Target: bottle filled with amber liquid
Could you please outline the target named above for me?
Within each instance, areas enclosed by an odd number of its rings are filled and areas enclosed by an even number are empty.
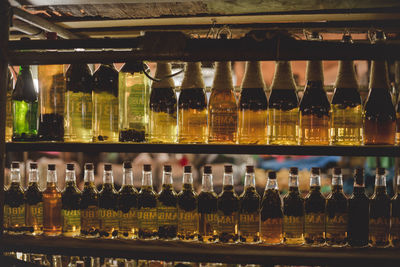
[[[198,202],[197,195],[193,187],[193,181],[192,170],[191,166],[188,165],[184,167],[183,182],[182,180],[183,186],[182,191],[178,195],[178,231],[177,235],[180,240],[186,240],[191,241],[196,239],[198,235],[198,210],[197,212]]]
[[[299,127],[299,102],[297,94],[297,90],[292,71],[291,62],[287,61],[276,61],[275,73],[271,87],[271,92],[269,100],[268,119],[268,134],[269,144],[274,145],[298,145]]]
[[[57,179],[56,164],[48,164],[47,177],[47,184],[46,188],[43,192],[43,231],[44,235],[51,236],[57,236],[62,234],[62,217],[61,213],[62,205],[62,196],[60,191],[57,186]]]
[[[348,217],[348,202],[347,198],[343,192],[343,180],[341,170],[342,169],[337,167],[333,169],[332,186],[331,192],[326,199],[326,243],[331,246],[345,246],[347,243]]]
[[[39,129],[38,134],[40,139],[44,141],[64,141],[64,102],[66,87],[66,82],[64,74],[64,65],[38,65],[39,97],[40,112],[39,123]],[[50,32],[46,34],[48,40],[57,40],[57,33],[53,32]]]
[[[260,195],[256,192],[255,179],[254,166],[249,164],[246,168],[244,187],[244,191],[240,197],[239,224],[239,228],[240,242],[247,243],[255,243],[259,242],[260,238],[259,221],[260,223]]]
[[[99,215],[100,227],[99,231],[100,237],[105,238],[115,238],[118,236],[119,228],[118,203],[118,194],[114,187],[114,182],[112,168],[112,164],[104,164],[103,181],[103,185],[98,197],[99,203]]]
[[[151,165],[145,164],[143,167],[142,184],[141,189],[138,195],[138,222],[139,232],[138,234],[140,239],[156,239],[158,232],[157,203],[157,193],[154,191],[152,181],[152,174]]]
[[[65,189],[62,192],[62,211],[61,209],[62,217],[62,232],[63,236],[74,237],[80,235],[81,227],[81,193],[76,184],[76,180],[75,169],[74,164],[69,163],[66,166]]]
[[[119,237],[123,238],[132,239],[137,238],[138,234],[138,221],[137,217],[138,205],[138,193],[136,189],[133,184],[133,178],[132,163],[129,161],[125,161],[123,164],[123,175],[122,186],[118,193],[118,200],[119,222]]]
[[[206,165],[204,167],[202,179],[202,187],[201,191],[198,196],[198,202],[199,224],[199,241],[209,243],[216,242],[218,239],[218,197],[213,188],[213,183],[212,166]]]
[[[157,206],[158,228],[158,237],[161,239],[166,239],[171,240],[177,238],[178,218],[177,195],[173,187],[173,181],[172,170],[171,165],[164,165],[163,171],[162,182],[162,190],[158,193]]]
[[[391,202],[390,198],[387,194],[386,189],[386,183],[385,168],[377,168],[376,173],[375,184],[375,188],[374,193],[370,199],[370,204],[369,208],[370,212],[369,223],[369,241],[372,246],[377,247],[385,247],[389,245],[390,214],[390,206]]]
[[[268,174],[268,178],[266,186],[263,197],[261,201],[260,222],[260,232],[261,242],[265,244],[278,244],[282,243],[283,239],[282,233],[283,221],[282,203],[278,188],[278,184],[276,178],[276,172],[270,171]]]
[[[6,89],[7,87],[6,96],[6,112],[5,133],[5,141],[7,142],[12,142],[13,126],[12,103],[12,99],[13,83],[13,76],[10,70],[10,66],[7,69],[7,74]]]
[[[154,81],[152,84],[150,96],[149,119],[149,127],[150,143],[175,143],[177,138],[177,102],[176,95],[174,91],[175,85],[171,75],[171,64],[166,62],[158,62],[155,75],[156,79],[160,79],[160,81]]]
[[[217,62],[215,74],[208,106],[208,117],[209,131],[208,142],[212,143],[235,144],[237,141],[238,119],[238,109],[233,86],[231,70],[231,64],[230,60],[225,62]]]
[[[186,65],[185,74],[182,83],[178,103],[178,143],[207,143],[208,136],[207,119],[207,98],[205,92],[205,87],[201,71],[201,62],[187,62]]]
[[[26,219],[25,221],[27,229],[27,234],[32,235],[39,235],[43,233],[43,195],[41,190],[39,186],[39,179],[38,164],[35,162],[30,163],[29,176],[29,180],[28,187],[25,192],[26,210]]]
[[[305,215],[304,200],[300,194],[299,187],[298,168],[294,167],[291,167],[289,173],[289,190],[287,194],[283,197],[283,234],[284,244],[289,245],[304,245],[304,223]]]
[[[324,197],[321,192],[320,169],[313,167],[311,170],[310,185],[310,189],[309,193],[305,196],[305,233],[304,231],[305,243],[308,245],[316,246],[320,246],[325,244],[325,211],[326,201]]]
[[[25,212],[26,214],[25,205],[25,200],[24,191],[21,185],[21,178],[19,162],[14,161],[11,165],[11,172],[10,177],[11,183],[9,187],[5,192],[4,209],[4,229],[8,234],[12,234],[14,235],[19,234],[23,234],[25,231]]]
[[[64,130],[64,140],[67,142],[88,142],[92,141],[93,134],[92,133],[92,72],[87,64],[71,64],[67,70],[66,75],[65,111]]]
[[[242,88],[239,100],[238,131],[238,142],[241,144],[267,144],[267,115],[268,101],[264,90],[265,86],[261,70],[260,61],[248,61],[246,64],[246,68],[242,85]]]
[[[95,185],[94,168],[93,163],[86,163],[84,167],[84,188],[82,192],[81,199],[81,235],[85,237],[90,238],[98,237],[99,235],[100,222],[99,219],[99,208],[98,191]]]
[[[118,111],[119,107],[118,98],[118,73],[113,64],[101,64],[100,66],[93,75],[93,89],[92,93],[93,113],[92,117],[93,137],[93,142],[118,142],[118,122],[119,116]]]
[[[369,238],[369,199],[365,193],[364,178],[364,170],[361,168],[357,168],[354,175],[354,187],[353,192],[348,201],[349,206],[348,219],[348,242],[350,246],[355,247],[363,247],[368,246]]]
[[[391,201],[391,215],[390,222],[391,226],[390,235],[390,240],[393,247],[399,248],[400,246],[400,174],[398,174],[397,177],[397,188],[396,193],[393,197]]]

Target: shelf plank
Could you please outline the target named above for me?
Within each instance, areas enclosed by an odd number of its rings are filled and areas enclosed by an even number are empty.
[[[59,237],[49,237],[13,236],[3,235],[0,240],[0,248],[3,252],[10,251],[18,251],[28,253],[54,254],[59,255],[105,257],[141,259],[171,261],[216,262],[243,264],[267,264],[312,265],[331,265],[356,266],[360,265],[367,266],[379,265],[384,266],[400,266],[400,254],[398,249],[388,248],[383,249],[373,248],[335,248],[323,247],[319,248],[278,246],[249,245],[237,244],[230,245],[222,244],[204,244],[197,242],[165,241],[157,240],[150,241],[134,240],[118,240],[90,239]]]
[[[153,144],[131,143],[72,143],[50,142],[14,142],[6,144],[6,151],[11,152],[34,151],[49,151],[72,152],[105,152],[146,153],[170,153],[193,154],[245,154],[268,155],[301,155],[330,156],[379,156],[400,157],[400,147],[396,146],[289,146],[267,145],[234,145],[212,144]]]

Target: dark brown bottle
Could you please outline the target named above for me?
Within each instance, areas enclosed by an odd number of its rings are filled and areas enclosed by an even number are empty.
[[[85,237],[97,237],[99,234],[100,223],[99,218],[99,211],[98,192],[94,182],[94,167],[92,163],[85,163],[84,180],[84,188],[82,192],[81,199],[81,235]]]
[[[397,177],[397,188],[396,193],[393,197],[391,201],[391,225],[390,238],[392,246],[399,248],[400,246],[400,194],[400,174],[398,174]]]
[[[29,182],[27,190],[25,191],[26,209],[26,225],[28,234],[33,235],[39,235],[43,233],[43,195],[40,189],[38,184],[39,180],[38,165],[34,162],[30,162],[29,178]]]

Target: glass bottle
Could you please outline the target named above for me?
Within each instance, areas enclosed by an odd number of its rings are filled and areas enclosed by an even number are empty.
[[[149,72],[150,71],[146,63],[132,61],[134,62],[127,62],[122,68],[119,73],[119,140],[121,142],[145,142],[148,134],[148,121],[149,112],[148,114],[150,91],[150,82],[144,72],[144,71]]]
[[[350,197],[348,201],[349,205],[348,220],[348,242],[350,246],[355,247],[364,247],[368,245],[369,239],[369,198],[365,195],[364,178],[364,171],[361,167],[355,170],[354,179],[354,186],[353,193]]]
[[[71,64],[66,73],[66,82],[65,105],[64,136],[65,142],[88,142],[92,141],[92,111],[93,107],[92,102],[92,72],[87,64]]]
[[[81,227],[81,194],[80,190],[76,187],[76,180],[75,169],[74,164],[69,163],[66,166],[65,189],[62,192],[62,209],[61,211],[63,224],[62,227],[62,232],[63,236],[74,237],[80,235]]]
[[[57,179],[56,164],[48,164],[47,177],[47,184],[46,188],[43,192],[43,231],[44,235],[51,236],[56,236],[61,235],[62,231],[62,218],[61,214],[62,204],[62,198],[61,193],[57,186]]]
[[[389,245],[390,214],[390,199],[386,191],[386,183],[385,168],[377,168],[376,173],[375,184],[375,188],[374,193],[370,199],[370,204],[369,208],[370,212],[369,223],[369,240],[371,245],[375,247],[384,247]]]
[[[215,74],[208,106],[208,117],[209,131],[208,142],[211,143],[235,144],[237,140],[238,120],[238,109],[236,99],[233,90],[233,86],[230,61],[223,62],[217,62]]]
[[[66,81],[64,75],[64,65],[39,65],[38,68],[39,94],[40,111],[39,124],[39,129],[38,134],[40,139],[44,141],[64,141],[64,100],[66,88]],[[57,40],[57,33],[53,32],[50,32],[46,34],[48,40]]]
[[[5,192],[4,211],[4,228],[7,233],[12,234],[22,234],[25,230],[25,202],[24,191],[21,185],[21,179],[19,162],[14,161],[11,165],[11,172],[10,176],[11,184]]]
[[[341,170],[341,168],[334,168],[333,172],[332,183],[332,188],[331,192],[326,199],[326,241],[328,245],[335,246],[345,246],[347,243],[348,214],[348,202],[347,198],[343,192],[343,180]]]
[[[208,134],[207,130],[207,100],[205,92],[205,87],[201,71],[201,62],[187,62],[186,65],[185,74],[182,83],[178,103],[178,143],[207,143]]]
[[[331,142],[332,145],[360,145],[362,142],[362,104],[360,95],[358,91],[358,85],[353,60],[341,60],[339,63],[339,67],[333,96],[331,102],[331,128],[330,132]],[[344,35],[342,42],[347,43],[353,43],[350,35]]]
[[[103,183],[101,191],[99,193],[99,213],[100,229],[99,231],[100,237],[107,238],[117,238],[119,229],[118,212],[118,194],[114,187],[114,182],[112,168],[112,164],[104,164]]]
[[[177,195],[173,187],[173,181],[172,170],[171,165],[164,165],[163,171],[162,182],[162,190],[159,192],[157,200],[157,208],[158,230],[158,237],[161,239],[174,239],[177,237],[178,219],[177,199]]]
[[[10,70],[10,66],[7,69],[7,84],[6,89],[7,87],[6,98],[6,122],[5,129],[6,127],[5,140],[7,142],[11,142],[12,138],[13,130],[13,124],[12,105],[12,101],[13,81],[13,76]]]
[[[399,248],[400,246],[400,174],[398,174],[397,177],[397,188],[396,193],[391,200],[391,216],[390,221],[391,219],[390,225],[391,223],[390,237],[391,243],[393,247]]]
[[[300,245],[304,244],[304,225],[305,213],[304,200],[299,192],[299,187],[298,168],[292,166],[289,173],[289,189],[288,193],[284,196],[283,201],[283,232],[284,244],[291,245]]]
[[[268,113],[267,115],[268,101],[264,90],[265,86],[261,70],[260,61],[248,61],[246,64],[246,68],[242,85],[242,88],[239,100],[238,131],[238,142],[241,144],[267,144],[267,121]]]
[[[174,91],[175,86],[172,77],[167,77],[171,75],[171,64],[164,62],[158,62],[155,77],[162,80],[158,82],[154,81],[152,84],[150,98],[150,110],[149,125],[150,143],[175,143],[177,138],[177,102],[176,95]]]
[[[13,135],[12,137],[13,141],[31,141],[37,139],[38,129],[38,94],[35,89],[33,82],[30,66],[26,65],[20,66],[20,68],[15,87],[12,93],[12,103],[13,125]]]
[[[276,172],[270,171],[268,174],[268,178],[266,186],[263,197],[261,201],[260,233],[261,241],[266,244],[280,244],[283,240],[282,232],[283,220],[282,204],[281,199],[278,188],[278,184],[276,178]]]
[[[193,187],[193,182],[192,171],[191,166],[184,166],[183,183],[182,191],[178,195],[178,238],[182,240],[195,240],[198,234],[198,211],[197,209],[198,205],[198,200],[197,195]]]
[[[99,193],[95,185],[94,168],[93,163],[86,163],[84,169],[84,188],[81,195],[81,235],[85,237],[89,237],[93,238],[99,236],[100,221],[99,220]]]
[[[306,244],[316,246],[322,246],[325,242],[325,203],[326,201],[324,197],[321,193],[320,168],[311,168],[310,186],[310,190],[305,199],[305,230],[304,235]]]
[[[154,191],[152,183],[152,174],[151,165],[146,164],[143,165],[143,169],[142,184],[141,189],[138,195],[138,216],[139,238],[142,239],[155,239],[157,236],[158,227],[157,212],[157,193]]]
[[[213,183],[212,166],[206,165],[204,169],[202,180],[202,187],[201,191],[198,196],[198,202],[199,224],[199,241],[208,243],[215,242],[218,240],[218,195],[213,191]]]
[[[276,69],[271,88],[271,92],[269,100],[268,121],[269,121],[268,128],[268,132],[269,144],[274,145],[298,145],[299,127],[299,102],[296,90],[297,90],[292,71],[291,62],[289,61],[277,61],[275,69]]]
[[[118,194],[119,223],[119,237],[124,238],[132,239],[137,238],[138,232],[137,212],[138,208],[138,193],[136,189],[133,184],[133,176],[132,165],[130,161],[125,161],[123,164],[123,177],[122,186]]]
[[[39,186],[39,179],[38,164],[34,162],[30,163],[29,176],[29,182],[27,190],[25,191],[26,209],[26,221],[25,219],[28,234],[33,235],[39,235],[43,233],[43,194]]]
[[[93,89],[92,93],[93,111],[92,119],[93,135],[93,142],[100,142],[104,141],[109,142],[118,142],[118,120],[119,116],[118,111],[118,73],[113,64],[102,64],[95,72],[93,75]]]
[[[238,241],[238,230],[239,208],[239,199],[234,190],[233,173],[232,165],[225,165],[224,167],[223,186],[223,190],[218,197],[218,223],[219,241],[225,243],[233,243]]]
[[[254,166],[248,165],[246,169],[244,184],[244,191],[240,197],[239,225],[239,229],[240,241],[244,243],[255,243],[259,242],[260,238],[260,224],[259,226],[260,218],[260,195],[256,192],[255,179]]]

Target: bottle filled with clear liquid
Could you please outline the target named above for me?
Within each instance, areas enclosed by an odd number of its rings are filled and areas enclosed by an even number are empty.
[[[35,162],[30,163],[29,176],[29,180],[28,187],[25,192],[26,210],[26,221],[27,233],[31,235],[39,235],[43,233],[43,194],[39,186],[39,179],[38,164]]]
[[[62,205],[62,196],[60,191],[57,186],[57,179],[56,164],[48,164],[47,175],[47,184],[46,188],[43,192],[43,231],[44,235],[51,236],[57,236],[62,234],[62,217],[61,213]]]

